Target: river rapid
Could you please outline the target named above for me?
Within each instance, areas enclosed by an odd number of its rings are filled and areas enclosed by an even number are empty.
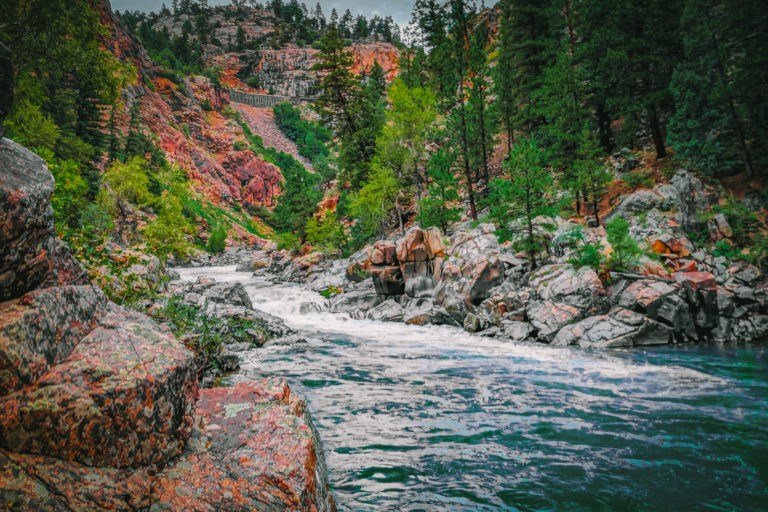
[[[535,344],[510,344],[491,338],[475,337],[455,328],[353,320],[329,313],[299,314],[301,302],[324,302],[321,296],[299,285],[269,283],[235,271],[235,266],[179,270],[183,280],[204,276],[243,283],[256,308],[280,317],[307,338],[307,343],[269,346],[242,354],[241,371],[226,378],[226,384],[278,375],[306,399],[324,444],[335,499],[341,511],[489,510],[768,510],[768,344],[721,347],[695,345],[637,350],[592,351]]]

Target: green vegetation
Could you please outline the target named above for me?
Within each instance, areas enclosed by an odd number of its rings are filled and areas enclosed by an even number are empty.
[[[206,308],[201,308],[185,304],[179,297],[173,296],[160,302],[158,306],[148,311],[153,318],[169,326],[176,336],[192,345],[191,348],[204,359],[203,368],[221,368],[222,347],[225,343],[238,342],[263,343],[268,338],[263,327],[256,322],[246,318],[232,318],[222,319],[206,313]]]
[[[228,230],[222,225],[220,225],[215,229],[214,229],[210,235],[207,246],[208,251],[214,254],[223,253],[226,247],[226,242],[228,234]]]
[[[428,175],[433,181],[428,191],[429,195],[419,201],[420,210],[419,219],[425,227],[438,226],[445,231],[450,223],[460,220],[461,216],[461,208],[452,205],[459,200],[457,188],[458,183],[451,169],[455,161],[455,156],[446,149],[441,149],[429,160]]]
[[[608,262],[610,267],[620,270],[626,270],[636,265],[642,252],[635,241],[629,235],[629,224],[623,217],[617,216],[614,219],[606,224],[607,240],[612,249]]]
[[[533,268],[536,268],[536,256],[545,245],[540,238],[540,232],[535,229],[533,220],[537,217],[555,214],[557,209],[552,203],[549,194],[552,189],[552,177],[543,165],[543,153],[534,139],[519,139],[505,165],[508,175],[507,179],[495,179],[491,181],[489,198],[488,202],[492,218],[499,226],[497,233],[500,241],[513,240],[517,249],[526,252]],[[513,223],[522,225],[522,235],[518,234],[513,227]]]

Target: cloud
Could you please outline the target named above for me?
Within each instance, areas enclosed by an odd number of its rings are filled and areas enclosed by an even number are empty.
[[[335,8],[341,17],[347,8],[354,15],[362,14],[369,17],[375,14],[382,16],[392,16],[395,21],[400,24],[405,24],[409,22],[414,0],[399,0],[388,2],[382,2],[378,0],[319,0],[326,17],[330,17],[331,9]],[[116,10],[122,10],[159,11],[164,1],[169,8],[172,0],[111,0],[112,7]],[[230,0],[209,0],[209,5],[216,5],[229,4]],[[304,0],[308,8],[313,9],[318,0]],[[261,3],[267,3],[266,0],[261,0]]]

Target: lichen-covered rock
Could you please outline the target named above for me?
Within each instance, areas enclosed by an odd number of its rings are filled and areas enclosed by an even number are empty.
[[[254,510],[266,511],[305,510],[328,512],[335,510],[326,471],[322,445],[307,411],[306,403],[294,394],[283,380],[266,380],[260,383],[249,382],[237,384],[232,388],[215,388],[202,391],[197,408],[198,417],[189,445],[181,458],[158,474],[153,480],[150,511],[179,510],[204,510],[229,511]]]
[[[530,322],[537,330],[539,339],[546,342],[551,342],[555,336],[562,327],[579,319],[581,312],[578,308],[565,304],[535,301],[527,305],[527,317]]]
[[[48,456],[15,453],[0,449],[0,504],[10,510],[25,512],[45,510],[68,512],[88,512],[96,510],[125,511],[146,510],[156,512],[169,510],[234,512],[244,510],[329,512],[336,509],[330,491],[322,445],[309,417],[305,402],[290,391],[284,381],[266,380],[238,384],[232,388],[218,388],[202,391],[189,444],[181,455],[163,467],[151,466],[130,469],[93,467]]]
[[[0,398],[0,446],[15,452],[45,454],[90,465],[124,467],[164,462],[181,452],[191,429],[191,418],[197,391],[196,371],[193,356],[169,331],[159,328],[146,316],[116,307],[100,319],[99,326],[84,337],[64,360],[49,369],[32,384]]]
[[[53,211],[50,201],[54,188],[54,180],[45,163],[41,158],[12,141],[0,138],[0,301],[15,298],[36,287],[46,278],[53,266],[52,256],[56,247],[53,219]]]
[[[642,313],[651,318],[665,323],[679,333],[684,333],[691,336],[696,336],[688,305],[678,293],[678,289],[668,283],[655,280],[641,280],[633,283],[624,290],[618,302],[619,306]]]
[[[44,281],[40,285],[41,288],[72,285],[85,285],[90,284],[87,272],[80,262],[76,259],[68,245],[58,238],[55,241],[55,245],[53,257],[53,268]]]
[[[547,302],[556,302],[573,306],[583,312],[602,312],[608,309],[608,299],[602,283],[594,270],[588,267],[583,267],[576,269],[570,264],[545,265],[532,274],[530,281],[530,287],[535,290],[536,296],[541,300]]]
[[[62,362],[71,354],[79,342],[98,325],[101,315],[107,309],[108,301],[100,289],[91,285],[50,288],[33,291],[18,299],[0,303],[0,396],[32,384],[53,366]]]

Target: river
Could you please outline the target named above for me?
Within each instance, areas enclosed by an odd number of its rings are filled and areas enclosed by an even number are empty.
[[[181,270],[183,280],[203,275],[222,281],[242,281],[256,307],[280,317],[308,338],[305,344],[273,345],[246,353],[241,371],[227,378],[228,383],[271,376],[285,377],[293,389],[305,397],[324,444],[335,499],[341,511],[489,510],[768,510],[768,346],[759,344],[724,347],[697,345],[636,350],[591,351],[534,344],[511,344],[490,338],[474,337],[456,328],[352,320],[328,313],[298,314],[301,302],[326,300],[300,285],[263,283],[230,267]]]

